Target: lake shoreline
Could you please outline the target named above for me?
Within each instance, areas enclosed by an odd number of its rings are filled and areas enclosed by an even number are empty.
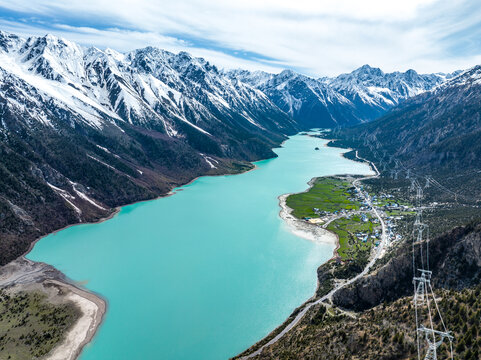
[[[287,197],[292,194],[289,193],[278,196],[280,210],[279,215],[285,222],[288,227],[292,229],[293,233],[309,241],[316,241],[316,236],[325,239],[318,242],[322,243],[335,244],[333,251],[332,257],[319,265],[318,269],[325,264],[337,257],[340,246],[339,236],[333,232],[326,229],[322,229],[326,233],[317,235],[316,227],[318,230],[320,227],[316,225],[308,223],[291,215],[292,209],[287,206],[286,201]],[[316,290],[312,296],[296,308],[293,311],[282,323],[261,339],[231,359],[248,359],[266,342],[276,336],[278,332],[283,330],[296,315],[302,309],[307,305],[316,299],[316,295],[320,287],[319,279],[316,272],[316,277],[317,283]],[[373,174],[370,176],[375,176],[378,172],[371,162],[367,161],[349,159],[345,154],[355,150],[351,148],[340,148],[332,145],[334,139],[327,139],[323,138],[327,141],[323,146],[343,150],[339,155],[348,161],[364,163],[368,165]],[[313,187],[315,179],[325,176],[319,176],[311,179],[308,183],[308,188],[302,192],[307,192]],[[345,176],[353,174],[336,174],[328,176]],[[330,241],[327,237],[331,237]],[[335,240],[331,240],[334,236]]]
[[[283,219],[292,230],[294,234],[305,239],[316,242],[336,245],[335,246],[332,257],[323,263],[318,266],[320,266],[336,258],[338,250],[340,246],[339,238],[337,234],[333,232],[302,220],[295,217],[291,214],[292,209],[287,206],[286,201],[287,197],[293,194],[288,193],[278,196],[280,209],[279,216]],[[378,169],[373,169],[371,162],[350,159],[343,155],[355,150],[350,148],[345,149],[329,145],[335,140],[327,139],[327,143],[322,146],[327,147],[332,147],[346,151],[338,154],[343,158],[349,161],[354,161],[368,164],[372,171],[375,173]],[[308,187],[304,192],[308,192],[313,186],[316,179],[324,176],[311,178],[307,183]],[[347,176],[352,174],[335,174],[330,176]]]
[[[319,226],[315,225],[294,217],[291,213],[292,209],[287,206],[286,201],[287,197],[293,194],[284,194],[278,197],[280,209],[279,215],[283,221],[285,221],[291,230],[296,236],[304,238],[304,239],[318,243],[330,244],[335,246],[333,257],[335,256],[336,249],[338,248],[338,239],[336,234]],[[312,186],[312,182],[317,178],[313,178],[309,183],[309,190]]]
[[[92,292],[84,290],[72,284],[55,280],[50,281],[66,288],[71,292],[67,299],[73,302],[82,310],[83,316],[79,318],[72,328],[68,332],[64,341],[55,348],[52,351],[46,358],[46,360],[73,360],[77,359],[86,345],[91,342],[102,322],[105,316],[107,308],[107,301],[103,299],[98,295]]]
[[[45,265],[55,270],[50,275],[55,274],[48,281],[66,289],[68,293],[65,298],[72,294],[70,301],[74,302],[81,310],[83,314],[65,335],[66,339],[58,345],[46,356],[46,360],[77,360],[80,356],[85,346],[91,342],[102,323],[107,311],[108,303],[102,296],[88,289],[81,287],[73,281],[69,279],[62,272],[51,265],[38,262],[31,260],[26,257],[33,249],[38,242],[46,237],[75,226],[84,225],[100,224],[113,218],[118,215],[123,207],[129,206],[172,196],[183,189],[175,190],[193,183],[201,177],[231,176],[244,174],[259,168],[256,164],[252,162],[253,168],[237,173],[230,173],[206,175],[200,175],[185,183],[172,188],[169,192],[150,199],[136,201],[109,209],[110,214],[97,220],[86,222],[70,224],[42,236],[34,240],[29,246],[28,250],[16,259],[5,265],[0,267],[0,271],[12,264],[19,266],[18,271],[26,273],[28,272],[27,268],[23,268],[20,264],[27,263]],[[77,334],[80,328],[84,330],[88,329],[85,337],[80,341],[69,338],[69,334]],[[42,284],[47,281],[43,280],[15,286],[28,288],[30,286],[36,284]],[[89,315],[92,311],[89,303],[93,304],[96,308],[95,315]],[[281,148],[285,141],[278,146]],[[268,160],[264,159],[259,161]]]
[[[78,359],[84,348],[93,338],[96,332],[104,319],[107,308],[107,301],[97,294],[87,289],[81,288],[57,270],[62,275],[54,280],[75,293],[78,298],[77,304],[81,307],[81,299],[95,304],[97,308],[97,315],[90,318],[90,323],[88,327],[88,336],[84,338],[81,342],[71,342],[68,344],[63,343],[58,346],[64,346],[64,351],[75,355],[71,359]],[[247,173],[258,168],[257,164],[253,163],[253,168],[234,174],[224,174],[202,175],[196,177],[184,184],[172,188],[168,193],[160,195],[151,199],[142,200],[130,203],[110,209],[111,212],[105,217],[95,221],[82,223],[71,224],[48,234],[40,237],[30,244],[28,251],[20,257],[30,262],[25,256],[32,251],[37,242],[48,236],[73,226],[87,224],[97,224],[112,219],[120,212],[123,207],[171,196],[182,190],[182,187],[193,183],[201,177],[238,175]],[[294,226],[295,235],[309,240],[320,241],[320,242],[334,245],[333,256],[334,257],[339,247],[339,240],[337,235],[324,229],[321,234],[311,228],[304,227],[311,224],[302,224],[302,227],[298,224]],[[294,222],[286,217],[291,216],[285,204],[285,199],[286,195],[279,196],[279,205],[281,208],[279,215],[286,223],[292,222],[290,226],[300,221],[296,218]],[[55,360],[63,358],[51,357],[47,356],[47,359]],[[339,155],[343,157],[344,153],[350,151],[348,150]],[[313,179],[307,183],[311,185]],[[282,203],[282,196],[284,196],[284,203]],[[50,353],[53,356],[55,349]],[[88,312],[84,306],[84,312]],[[282,147],[283,143],[278,147]],[[75,329],[71,329],[70,333]],[[327,143],[322,145],[327,146]]]
[[[81,314],[72,326],[65,334],[65,338],[46,355],[45,360],[73,360],[77,359],[85,345],[89,343],[95,334],[105,315],[107,307],[107,300],[94,292],[80,288],[78,284],[68,278],[60,271],[54,267],[45,263],[32,261],[22,256],[4,266],[0,270],[0,288],[9,289],[15,292],[24,291],[40,291],[49,298],[53,296],[62,303],[71,302],[80,309]]]

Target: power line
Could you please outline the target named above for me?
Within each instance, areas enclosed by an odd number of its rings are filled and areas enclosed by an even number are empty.
[[[429,270],[429,225],[422,222],[422,210],[423,188],[417,180],[423,178],[410,169],[405,167],[399,160],[395,159],[395,168],[405,169],[406,175],[406,179],[411,179],[411,184],[410,189],[416,192],[416,216],[413,228],[412,246],[413,280],[414,291],[413,300],[415,310],[415,323],[418,360],[438,360],[438,349],[445,341],[449,341],[449,359],[453,360],[453,348],[452,344],[454,339],[450,332],[448,331],[440,310],[431,284],[432,271]],[[426,180],[425,189],[431,185],[454,196],[456,201],[459,195],[441,184],[430,175],[423,177]],[[441,330],[435,329],[433,318],[433,313],[439,318],[442,326]],[[377,152],[371,144],[369,147],[373,155],[377,158],[380,158]],[[372,138],[377,148],[381,148],[381,145],[374,134]],[[419,256],[419,264],[416,263],[416,248],[418,248]],[[394,174],[397,180],[397,170]],[[383,163],[383,159],[379,160]]]
[[[437,360],[438,349],[445,340],[449,341],[450,347],[450,359],[453,359],[452,345],[453,337],[447,329],[441,314],[431,283],[432,271],[429,270],[429,225],[422,223],[422,209],[421,205],[423,194],[423,189],[415,179],[416,193],[416,217],[414,225],[413,248],[413,279],[414,291],[413,300],[415,309],[416,333],[418,360],[420,360],[423,353],[423,348],[427,347],[423,360]],[[436,330],[433,320],[433,313],[441,320],[442,330]],[[420,264],[416,267],[416,244],[419,248],[419,254]],[[421,346],[422,342],[426,346]],[[435,307],[431,306],[435,303]]]

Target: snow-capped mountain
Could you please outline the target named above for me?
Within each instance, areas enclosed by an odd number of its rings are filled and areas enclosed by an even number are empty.
[[[112,207],[157,196],[200,175],[236,172],[250,168],[247,162],[274,156],[272,149],[298,130],[295,121],[281,110],[260,90],[227,76],[205,60],[193,57],[184,52],[176,54],[150,47],[122,54],[110,49],[84,48],[72,42],[50,35],[25,39],[12,34],[0,32],[0,239],[0,264],[23,253],[34,238],[71,223],[96,219],[109,213]]]
[[[380,70],[365,67],[333,79],[313,79],[288,70],[276,75],[262,72],[224,71],[206,61],[183,52],[176,54],[151,47],[123,53],[108,49],[86,48],[72,42],[50,35],[26,39],[0,31],[0,239],[0,265],[24,252],[32,240],[39,236],[72,223],[97,219],[108,214],[113,207],[158,196],[200,175],[238,172],[252,167],[246,162],[276,156],[271,149],[301,129],[351,124],[369,120],[408,97],[442,83],[446,77],[441,75],[419,75],[414,72],[383,74]]]
[[[0,66],[4,75],[9,75],[12,81],[25,82],[41,97],[44,103],[52,100],[56,106],[80,116],[86,125],[102,128],[107,123],[139,125],[157,130],[171,137],[184,136],[184,128],[213,137],[223,127],[238,127],[248,132],[265,132],[269,130],[291,132],[294,128],[292,121],[274,106],[262,92],[250,86],[223,76],[217,68],[204,60],[195,58],[184,52],[176,54],[150,47],[124,54],[108,49],[104,51],[94,48],[85,49],[74,43],[50,35],[23,39],[11,34],[0,33]],[[21,110],[18,102],[7,96],[10,105]]]
[[[291,116],[304,128],[327,127],[346,124],[353,121],[347,121],[354,117],[354,107],[351,102],[324,82],[296,73],[290,70],[285,70],[280,73],[275,75],[261,72],[250,73],[246,71],[234,71],[227,72],[232,78],[236,78],[257,88],[264,92],[279,108]]]
[[[319,79],[350,101],[358,111],[360,119],[364,121],[372,120],[382,115],[388,110],[407,99],[415,96],[432,89],[455,76],[458,72],[450,74],[439,73],[435,74],[419,74],[413,70],[402,72],[385,73],[378,68],[373,68],[368,65],[365,65],[348,74],[342,74],[334,78],[325,78]]]
[[[276,75],[263,72],[250,72],[243,70],[228,71],[229,76],[236,78],[261,90],[281,109],[289,114],[294,118],[304,127],[327,127],[348,125],[372,120],[380,116],[406,99],[434,88],[456,74],[432,74],[422,75],[412,70],[404,72],[384,73],[379,69],[365,65],[348,74],[342,74],[333,78],[326,77],[315,79],[287,70]]]
[[[442,177],[447,176],[448,183],[465,188],[479,189],[479,173],[481,169],[481,141],[481,119],[479,115],[481,111],[481,65],[458,73],[440,85],[415,97],[408,99],[379,119],[355,128],[342,130],[338,137],[350,140],[346,144],[369,152],[369,146],[375,143],[380,147],[379,154],[383,151],[397,157],[407,166],[419,171],[424,171],[431,174],[435,172]],[[469,179],[472,183],[468,184],[466,179],[460,176],[470,173]],[[459,178],[453,183],[452,178]]]

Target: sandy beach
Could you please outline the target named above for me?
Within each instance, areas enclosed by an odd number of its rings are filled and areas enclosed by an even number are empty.
[[[101,323],[106,309],[106,304],[104,300],[93,294],[82,290],[72,285],[60,282],[56,280],[52,280],[47,282],[69,289],[64,300],[73,302],[82,310],[82,315],[77,321],[73,327],[67,334],[63,342],[53,349],[46,359],[51,360],[73,360],[77,358],[86,344],[90,342],[94,335],[98,327]]]
[[[59,271],[48,264],[32,261],[23,257],[21,257],[0,268],[0,288],[13,292],[24,291],[39,291],[45,293],[48,297],[48,301],[52,303],[61,303],[72,302],[80,309],[82,314],[72,327],[65,335],[64,340],[59,344],[47,355],[46,359],[51,360],[73,360],[77,358],[86,344],[92,339],[101,323],[106,310],[106,301],[96,294],[81,289],[71,282]]]
[[[291,213],[292,210],[286,205],[286,199],[291,194],[286,194],[279,196],[279,205],[281,209],[279,215],[285,222],[289,228],[290,231],[295,235],[314,242],[331,244],[337,247],[338,241],[337,235],[325,229],[320,226],[295,218]]]

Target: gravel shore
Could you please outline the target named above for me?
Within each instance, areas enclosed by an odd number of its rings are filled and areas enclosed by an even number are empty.
[[[77,359],[83,348],[93,337],[101,323],[106,310],[106,301],[95,294],[79,288],[76,284],[69,280],[59,271],[50,265],[29,260],[23,257],[21,257],[0,268],[0,288],[12,291],[40,291],[44,292],[52,303],[58,303],[73,302],[80,309],[82,314],[70,330],[65,335],[64,340],[53,349],[45,358],[49,360],[73,360]]]

